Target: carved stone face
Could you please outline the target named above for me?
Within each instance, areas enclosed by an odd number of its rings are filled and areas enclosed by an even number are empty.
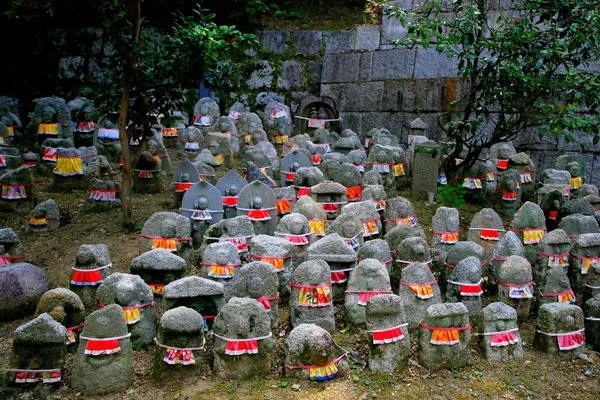
[[[218,143],[213,141],[213,142],[210,143],[209,148],[209,149],[213,155],[220,154],[218,153],[219,147]]]
[[[238,194],[238,189],[235,185],[231,185],[233,186],[226,188],[225,192],[226,196],[237,196]]]
[[[171,238],[176,237],[176,227],[174,222],[172,221],[166,221],[161,225],[160,229],[160,233],[161,237],[166,238]]]
[[[207,209],[209,202],[206,196],[200,195],[202,196],[198,196],[198,197],[195,204],[195,208],[200,210],[204,210]]]
[[[501,147],[498,151],[498,155],[499,159],[508,159],[512,154],[512,152],[510,148],[506,147]]]
[[[572,177],[576,177],[581,176],[579,163],[575,162],[572,162],[566,165],[568,166],[566,167],[571,176]]]
[[[255,195],[252,200],[252,207],[255,209],[260,209],[262,206],[262,199],[260,196],[256,195]]]
[[[228,264],[229,259],[227,251],[219,249],[215,256],[215,260],[217,264],[222,265]]]
[[[300,166],[298,162],[293,162],[290,167],[292,172],[295,172],[299,167],[300,169]]]
[[[147,150],[150,154],[155,155],[157,154],[158,149],[158,145],[155,140],[150,140],[147,145]]]
[[[189,182],[190,180],[190,176],[188,172],[182,172],[180,176],[180,182]]]
[[[43,109],[42,114],[42,121],[45,123],[51,123],[56,121],[56,112],[54,108],[48,106]]]

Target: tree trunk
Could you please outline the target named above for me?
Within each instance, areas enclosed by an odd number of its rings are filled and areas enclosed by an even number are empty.
[[[133,166],[129,143],[128,135],[126,129],[130,95],[131,83],[131,79],[128,72],[125,74],[129,75],[125,77],[121,101],[121,105],[118,122],[120,141],[122,149],[123,174],[121,192],[121,201],[122,223],[125,228],[132,231],[135,227],[133,220],[132,201],[132,194]]]
[[[129,59],[126,67],[123,72],[123,88],[121,100],[121,104],[118,121],[119,134],[122,151],[123,173],[121,192],[121,201],[122,223],[125,228],[129,230],[135,230],[135,225],[133,220],[132,201],[132,191],[133,173],[134,166],[129,145],[129,139],[126,128],[128,120],[128,115],[131,87],[132,83],[131,78],[134,65],[133,55],[129,53]],[[134,24],[132,41],[133,45],[139,41],[141,26],[141,11],[140,0],[132,0],[131,10]]]

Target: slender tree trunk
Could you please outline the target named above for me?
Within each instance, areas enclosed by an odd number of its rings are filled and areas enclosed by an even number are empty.
[[[129,146],[129,140],[126,128],[128,120],[128,114],[132,80],[132,72],[134,61],[131,53],[124,72],[124,77],[120,111],[118,120],[119,134],[122,149],[123,175],[121,191],[121,201],[122,223],[125,228],[129,230],[135,229],[135,225],[133,220],[132,201],[132,191],[133,173],[134,166],[131,153]],[[139,41],[141,26],[141,11],[140,0],[133,0],[131,8],[134,24],[133,41],[133,45]]]

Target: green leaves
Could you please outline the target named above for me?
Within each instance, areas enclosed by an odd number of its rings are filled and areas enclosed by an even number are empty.
[[[600,75],[587,67],[596,62],[600,53],[600,11],[596,2],[532,0],[523,0],[520,4],[521,12],[487,15],[484,9],[477,6],[480,2],[425,0],[422,6],[413,12],[396,9],[388,5],[389,15],[398,20],[406,29],[407,33],[404,39],[394,42],[396,46],[410,47],[435,45],[436,51],[454,60],[464,84],[463,97],[449,100],[456,102],[439,119],[447,136],[456,141],[459,146],[468,146],[469,154],[479,154],[480,150],[502,141],[514,139],[521,131],[529,127],[537,126],[541,135],[548,134],[563,136],[566,141],[573,141],[576,133],[586,133],[592,136],[591,141],[598,145],[600,134],[598,125],[600,94]],[[494,25],[487,22],[493,16]]]

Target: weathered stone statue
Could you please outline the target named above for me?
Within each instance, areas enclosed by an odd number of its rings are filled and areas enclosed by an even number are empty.
[[[263,305],[254,299],[233,297],[228,302],[219,312],[215,319],[213,327],[214,345],[213,351],[214,357],[214,363],[213,370],[216,376],[231,379],[247,379],[270,374],[273,350],[273,342],[271,328],[271,320]]]

